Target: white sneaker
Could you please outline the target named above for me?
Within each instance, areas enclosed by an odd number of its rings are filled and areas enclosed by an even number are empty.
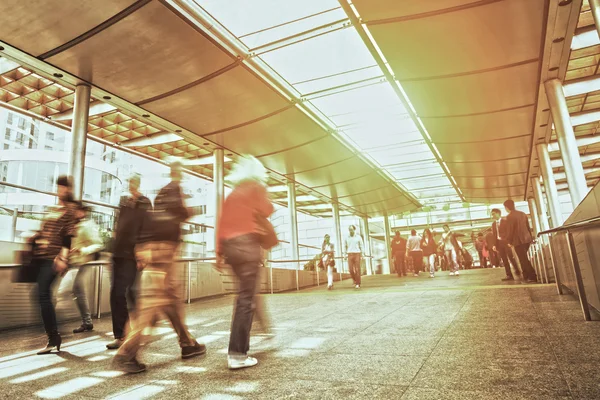
[[[454,272],[450,272],[449,275],[449,276],[453,276],[456,274]]]
[[[356,289],[360,289],[360,285],[357,284],[355,287]]]
[[[455,274],[457,276],[461,275],[460,274],[459,271],[456,271]]]
[[[430,278],[434,278],[436,276],[434,274],[430,274]]]
[[[232,370],[246,368],[254,366],[258,364],[258,360],[255,358],[247,356],[246,358],[240,358],[236,357],[228,356],[228,368]]]

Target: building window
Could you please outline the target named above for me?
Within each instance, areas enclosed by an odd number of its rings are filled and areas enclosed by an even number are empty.
[[[55,139],[55,137],[53,132],[48,132],[47,136],[48,140],[52,140],[53,142]]]
[[[6,140],[10,140],[11,136],[11,130],[10,128],[6,128],[5,137]]]
[[[52,150],[52,147],[48,145],[45,145],[45,150]]]
[[[8,150],[9,148],[9,144],[4,144],[4,150]]]
[[[10,125],[12,125],[13,121],[13,114],[9,112],[8,115],[7,123]]]
[[[24,118],[20,117],[19,116],[19,120],[18,127],[21,129],[25,129],[26,121]]]
[[[34,143],[32,138],[30,138],[28,142],[28,147],[29,149],[33,149],[34,147]]]

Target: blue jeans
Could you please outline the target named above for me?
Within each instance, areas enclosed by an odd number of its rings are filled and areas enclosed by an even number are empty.
[[[83,265],[79,267],[76,275],[73,286],[73,294],[82,319],[83,324],[88,325],[92,325],[91,315],[88,301],[85,289],[85,283],[90,271],[92,268],[88,266]]]
[[[224,241],[222,247],[222,253],[226,261],[232,268],[239,280],[239,293],[236,302],[231,330],[228,354],[235,356],[245,356],[249,350],[250,336],[255,307],[256,282],[258,278],[259,268],[262,262],[262,253],[258,237],[255,235],[245,235]]]
[[[43,259],[38,259],[33,261],[35,262],[39,268],[38,279],[37,277],[38,291],[38,297],[40,305],[42,318],[45,331],[48,336],[57,335],[58,331],[56,314],[54,306],[52,302],[52,286],[56,279],[57,275],[54,269],[54,264],[53,260]]]

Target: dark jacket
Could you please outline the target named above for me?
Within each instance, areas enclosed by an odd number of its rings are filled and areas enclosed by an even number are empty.
[[[491,238],[491,245],[498,247],[499,243],[498,242],[498,236],[500,236],[500,240],[505,242],[508,235],[508,229],[509,225],[507,221],[506,217],[500,217],[500,223],[494,221],[492,225],[492,232],[493,238]]]
[[[143,222],[145,218],[147,211],[152,209],[152,205],[149,199],[145,196],[141,196],[136,200],[131,196],[122,196],[120,200],[115,236],[112,248],[113,256],[119,258],[123,258],[134,259],[134,249],[135,245],[138,240]]]
[[[392,241],[391,247],[392,255],[403,255],[406,251],[406,240],[403,238],[401,236],[397,244],[395,237]]]
[[[525,244],[530,244],[532,241],[531,229],[529,223],[527,215],[521,211],[515,210],[510,212],[506,218],[507,225],[507,234],[506,239],[507,243],[517,246]]]
[[[424,236],[421,240],[421,249],[423,252],[423,256],[427,257],[433,254],[436,254],[437,244],[433,238],[428,242],[427,242],[425,237]]]
[[[183,196],[181,188],[179,184],[175,182],[171,182],[160,190],[154,202],[154,210],[147,213],[146,217],[144,220],[139,240],[140,243],[153,241],[179,242],[181,238],[181,224],[191,216],[183,201]]]

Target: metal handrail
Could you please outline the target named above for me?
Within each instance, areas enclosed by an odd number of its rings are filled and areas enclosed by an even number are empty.
[[[559,232],[576,229],[580,229],[592,226],[600,226],[600,216],[596,216],[591,218],[569,224],[563,225],[562,226],[539,232],[537,236],[539,237],[543,235],[552,233]]]

